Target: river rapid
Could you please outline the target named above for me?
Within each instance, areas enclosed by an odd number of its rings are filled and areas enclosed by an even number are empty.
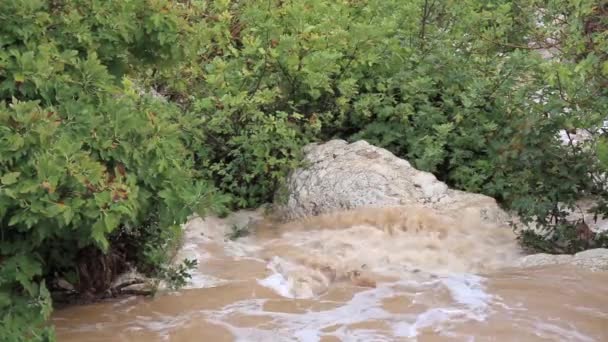
[[[153,298],[131,297],[60,309],[53,316],[59,341],[423,341],[608,341],[608,272],[591,272],[564,265],[523,269],[512,266],[522,255],[511,229],[481,222],[473,211],[440,212],[422,207],[394,207],[378,209],[370,208],[328,215],[287,223],[262,218],[260,212],[238,212],[227,218],[193,218],[185,227],[185,243],[177,258],[198,258],[199,264],[188,287],[175,292],[161,292]],[[233,224],[241,224],[251,219],[252,234],[234,241],[226,238]]]

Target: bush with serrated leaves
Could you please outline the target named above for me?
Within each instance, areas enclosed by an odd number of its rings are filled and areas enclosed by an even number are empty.
[[[551,230],[567,223],[559,205],[572,206],[580,196],[604,194],[603,186],[593,180],[599,166],[593,147],[560,145],[559,130],[596,127],[607,111],[606,90],[605,29],[587,32],[589,27],[602,28],[603,0],[589,0],[572,3],[563,0],[541,1],[496,0],[438,1],[434,0],[398,1],[319,1],[215,1],[200,7],[197,35],[201,42],[198,57],[185,62],[181,67],[149,74],[145,82],[177,102],[199,120],[191,135],[193,148],[205,146],[198,154],[198,164],[222,189],[234,195],[238,206],[249,206],[268,199],[293,164],[300,146],[305,142],[333,138],[362,139],[387,148],[456,188],[489,194],[520,214],[526,222],[535,222]],[[561,56],[552,60],[541,59],[540,48],[549,49],[559,47]]]
[[[136,248],[168,251],[171,239],[178,238],[177,233],[164,236],[164,241],[153,241],[153,234],[144,232],[151,217],[159,219],[155,224],[159,231],[170,232],[193,212],[200,212],[222,205],[213,187],[194,170],[193,154],[186,148],[180,109],[174,105],[144,94],[127,77],[156,64],[167,67],[188,53],[185,38],[190,29],[187,17],[187,7],[168,1],[65,1],[17,0],[0,2],[0,149],[0,333],[1,341],[47,340],[53,337],[44,321],[50,314],[49,280],[59,277],[71,279],[80,293],[105,291],[118,265],[108,264],[116,253],[124,253],[112,242],[119,231],[149,238],[138,242]],[[93,268],[95,262],[110,269],[109,277]],[[90,260],[91,255],[99,256],[100,260]]]

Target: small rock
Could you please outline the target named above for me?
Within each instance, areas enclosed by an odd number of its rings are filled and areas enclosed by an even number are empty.
[[[561,254],[559,255],[554,255],[542,253],[538,254],[529,255],[522,258],[517,262],[517,266],[522,267],[531,267],[551,265],[565,264],[577,266],[592,271],[604,271],[608,270],[608,249],[604,248],[597,248],[588,250],[572,255]]]
[[[111,283],[111,288],[115,289],[119,289],[128,286],[124,284],[129,284],[142,283],[146,281],[147,277],[143,275],[134,269],[130,270],[121,274]]]
[[[517,262],[517,266],[522,267],[531,267],[552,265],[561,264],[567,264],[572,262],[573,256],[571,255],[557,255],[542,253],[534,254],[523,257]]]
[[[588,269],[592,271],[604,271],[608,270],[608,249],[604,248],[596,248],[580,252],[574,255],[572,262],[575,265]]]
[[[56,284],[58,288],[62,290],[71,292],[75,291],[75,289],[73,285],[64,279],[62,278],[60,278],[56,280]]]
[[[153,294],[156,290],[156,280],[147,277],[138,272],[134,269],[133,269],[118,276],[113,282],[110,289],[110,293],[114,294],[147,295]]]
[[[145,281],[147,282],[133,284],[120,288],[120,292],[121,294],[144,295],[150,295],[154,293],[155,289],[155,287],[153,283],[149,281]]]

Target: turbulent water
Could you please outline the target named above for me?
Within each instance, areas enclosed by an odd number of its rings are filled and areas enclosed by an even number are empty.
[[[474,219],[479,216],[468,212],[441,213],[420,207],[396,207],[381,209],[363,209],[284,224],[276,224],[267,220],[256,225],[252,235],[232,241],[225,238],[230,226],[220,219],[193,219],[186,227],[186,243],[179,256],[198,258],[199,268],[188,287],[175,293],[159,294],[153,299],[136,297],[58,310],[53,318],[60,341],[409,341],[608,341],[608,273],[592,273],[564,266],[524,269],[509,267],[522,255],[509,228],[488,225]]]

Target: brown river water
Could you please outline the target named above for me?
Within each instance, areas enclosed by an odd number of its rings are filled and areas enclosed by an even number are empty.
[[[264,219],[254,226],[252,235],[232,241],[225,238],[230,229],[230,222],[238,222],[260,214],[240,212],[224,220],[195,218],[186,225],[185,244],[177,257],[198,258],[199,266],[189,286],[176,292],[159,293],[153,298],[133,297],[57,310],[53,318],[59,341],[405,341],[608,341],[608,272],[590,272],[566,266],[555,266],[523,269],[512,266],[522,254],[510,229],[482,223],[469,212],[439,212],[418,207],[396,207],[381,209],[364,209],[281,224]]]

